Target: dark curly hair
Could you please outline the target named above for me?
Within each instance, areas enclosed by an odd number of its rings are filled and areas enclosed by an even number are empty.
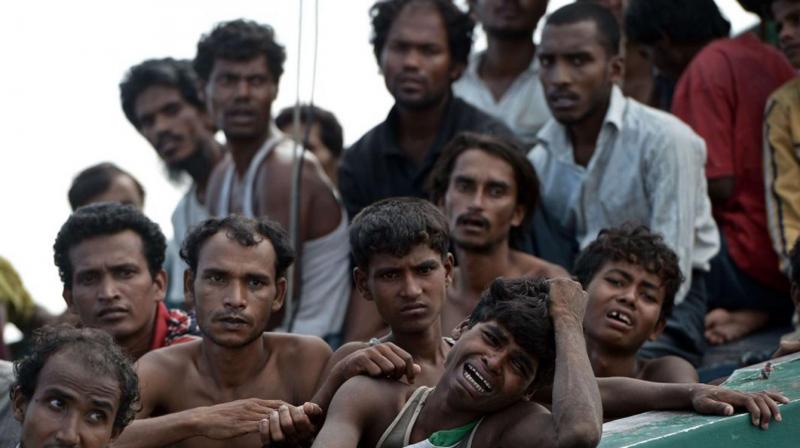
[[[319,125],[320,134],[320,138],[322,142],[330,151],[334,157],[339,158],[343,150],[343,131],[341,126],[335,115],[331,112],[311,104],[301,104],[299,108],[299,117],[301,125],[306,126],[310,123]],[[286,107],[279,112],[275,119],[276,126],[280,129],[284,130],[293,124],[294,114],[294,107]]]
[[[538,179],[532,165],[524,155],[523,150],[510,140],[502,137],[470,132],[461,132],[446,145],[431,171],[427,181],[427,187],[432,201],[436,204],[443,200],[449,187],[451,175],[457,160],[461,154],[470,149],[478,149],[507,162],[513,168],[517,192],[517,204],[525,207],[525,217],[521,224],[511,229],[510,241],[517,241],[528,227],[528,223],[537,204],[539,185]]]
[[[29,402],[34,396],[40,373],[49,359],[57,353],[69,352],[69,359],[80,364],[82,369],[98,376],[111,376],[117,381],[120,394],[120,401],[112,427],[119,433],[134,419],[139,404],[139,388],[138,379],[130,360],[126,357],[110,335],[101,330],[88,328],[76,328],[65,325],[40,327],[34,334],[31,350],[28,355],[14,363],[16,381],[11,387],[12,401],[14,394],[20,393]]]
[[[261,55],[265,56],[268,69],[277,85],[283,72],[283,67],[286,57],[285,49],[282,45],[276,42],[274,30],[271,26],[244,19],[239,19],[231,21],[220,23],[208,34],[203,35],[197,45],[197,53],[193,62],[194,69],[201,80],[208,82],[216,59],[223,59],[237,61],[248,61]]]
[[[620,44],[621,36],[620,25],[614,15],[607,7],[594,3],[577,1],[577,2],[568,4],[556,10],[547,18],[546,25],[551,25],[556,26],[573,24],[585,21],[590,21],[594,22],[596,26],[598,42],[604,49],[608,56],[618,55],[620,50]]]
[[[554,377],[556,352],[554,329],[548,308],[549,294],[549,285],[546,279],[522,278],[511,279],[497,278],[482,294],[479,302],[469,317],[468,328],[482,322],[495,321],[504,327],[513,337],[516,343],[538,360],[539,364],[533,386],[537,389],[551,385]]]
[[[363,269],[367,269],[371,258],[377,254],[387,254],[397,257],[406,256],[416,245],[425,244],[444,258],[448,255],[449,236],[447,219],[439,209],[426,200],[408,197],[387,198],[370,205],[357,214],[350,225],[350,238],[351,252],[356,265]]]
[[[474,21],[469,14],[462,11],[449,0],[379,0],[370,9],[370,14],[372,25],[372,33],[370,42],[373,46],[374,54],[380,66],[382,52],[392,25],[397,17],[406,6],[411,3],[429,3],[437,9],[445,25],[447,31],[449,51],[451,58],[454,63],[466,65],[468,60],[473,40]]]
[[[295,259],[295,253],[288,236],[284,229],[276,222],[266,218],[254,219],[248,218],[238,215],[231,215],[224,218],[215,218],[209,219],[192,228],[183,243],[180,253],[181,258],[187,263],[192,274],[196,274],[198,265],[200,252],[204,243],[219,232],[224,231],[227,238],[245,247],[253,247],[266,239],[270,242],[276,255],[275,265],[276,275],[275,280],[286,276],[286,271]]]
[[[145,197],[145,190],[138,180],[129,173],[111,162],[103,162],[92,166],[83,170],[75,176],[69,189],[68,194],[68,200],[73,211],[87,204],[91,199],[107,191],[110,187],[114,179],[118,176],[128,176],[133,182],[144,204]]]
[[[798,238],[789,254],[790,262],[790,267],[791,281],[800,289],[800,238]]]
[[[178,60],[171,58],[150,59],[130,68],[119,86],[122,108],[128,120],[135,128],[139,129],[140,125],[136,117],[135,104],[139,95],[148,88],[155,85],[170,87],[178,90],[185,101],[199,110],[205,110],[205,105],[200,94],[198,80],[189,60]]]
[[[607,262],[626,262],[640,266],[660,279],[665,290],[665,294],[659,319],[664,320],[670,316],[674,303],[675,296],[684,278],[680,270],[678,258],[674,251],[666,245],[661,235],[650,231],[649,227],[642,225],[625,224],[619,227],[604,229],[600,232],[596,240],[589,244],[577,257],[573,269],[573,273],[585,289],[594,277]]]
[[[135,231],[141,238],[145,258],[147,261],[150,274],[153,278],[162,268],[165,256],[166,240],[159,226],[133,206],[114,203],[97,203],[81,207],[74,211],[63,225],[59,231],[54,244],[54,260],[65,288],[71,289],[72,285],[73,267],[69,254],[70,250],[85,240],[99,236],[113,235],[128,230]]]
[[[667,36],[672,43],[683,44],[697,44],[728,36],[730,32],[730,24],[722,15],[714,0],[632,0],[626,10],[624,20],[625,36],[633,42],[643,44],[653,44]]]

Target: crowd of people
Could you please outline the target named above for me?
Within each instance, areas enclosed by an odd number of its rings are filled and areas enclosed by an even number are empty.
[[[800,0],[770,0],[741,2],[777,28],[777,47],[754,31],[730,38],[730,25],[712,0],[577,0],[545,16],[548,1],[468,0],[468,12],[446,0],[378,0],[370,10],[374,55],[394,104],[385,119],[347,148],[336,116],[315,104],[273,112],[286,54],[270,26],[243,19],[220,23],[200,38],[194,60],[152,59],[135,64],[121,77],[120,100],[125,116],[163,161],[171,178],[191,178],[191,185],[173,211],[171,241],[143,211],[146,188],[124,169],[104,161],[76,175],[67,197],[73,211],[55,237],[53,258],[61,277],[67,312],[56,317],[35,304],[8,260],[0,259],[0,326],[11,321],[26,334],[27,348],[14,362],[0,361],[0,446],[159,447],[391,447],[596,446],[602,436],[602,421],[651,410],[681,409],[723,416],[746,410],[762,430],[781,418],[779,405],[788,401],[778,392],[745,393],[700,383],[697,370],[708,347],[733,341],[763,329],[790,328],[800,301],[800,85]],[[471,53],[476,20],[487,34],[487,50]],[[800,350],[796,333],[782,342],[775,355]],[[13,357],[0,339],[0,359]],[[532,34],[544,20],[540,43]]]

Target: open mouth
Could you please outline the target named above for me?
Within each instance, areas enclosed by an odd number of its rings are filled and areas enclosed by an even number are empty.
[[[487,229],[489,226],[488,222],[484,219],[480,217],[471,217],[467,216],[465,217],[460,217],[456,223],[460,226],[475,228],[480,229]]]
[[[633,326],[633,324],[631,316],[624,312],[617,310],[613,310],[607,313],[607,317],[612,320],[619,322],[629,327]]]
[[[465,364],[463,371],[463,375],[466,380],[477,390],[482,393],[487,393],[492,391],[492,387],[490,383],[484,378],[480,374],[476,369],[469,364]]]

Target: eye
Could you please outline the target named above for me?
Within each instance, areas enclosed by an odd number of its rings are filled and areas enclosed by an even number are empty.
[[[385,272],[380,274],[379,277],[380,279],[389,281],[390,280],[395,280],[399,278],[399,273],[395,271],[388,271],[390,272]]]
[[[416,271],[420,274],[425,275],[432,273],[436,268],[436,266],[430,265],[422,265],[417,267]]]
[[[553,58],[550,56],[541,56],[539,59],[541,68],[542,67],[549,67],[551,66],[553,62]]]
[[[151,128],[154,123],[154,119],[152,115],[145,115],[147,116],[139,117],[138,120],[140,129],[141,128]]]
[[[54,410],[59,410],[57,411],[63,410],[66,405],[64,401],[64,400],[57,398],[52,398],[54,399],[50,399],[47,403],[49,407]]]
[[[247,284],[249,288],[254,289],[258,289],[266,285],[266,284],[267,283],[262,280],[254,278],[248,279]]]
[[[472,184],[470,181],[462,179],[458,179],[454,181],[454,185],[456,190],[463,193],[469,192],[473,189]]]
[[[125,279],[129,279],[134,277],[137,272],[134,269],[130,268],[122,268],[117,271],[117,276],[120,278]]]
[[[606,277],[605,279],[607,283],[611,284],[612,286],[619,287],[623,286],[623,281],[617,278],[613,277]]]
[[[493,347],[498,347],[499,343],[498,339],[492,333],[484,331],[483,333],[484,339],[487,343]]]
[[[267,80],[266,76],[260,75],[254,75],[247,78],[249,86],[257,87],[266,84]]]
[[[181,110],[181,106],[180,104],[176,102],[177,103],[171,103],[167,105],[163,108],[163,113],[168,116],[174,116],[178,115]]]
[[[217,77],[217,82],[219,85],[226,86],[231,86],[238,82],[238,77],[235,76],[230,74],[223,74]]]
[[[87,416],[87,420],[92,423],[102,423],[106,422],[108,418],[106,413],[102,411],[91,411]]]
[[[649,303],[658,303],[658,299],[654,294],[648,293],[642,293],[641,295],[643,299],[644,300]]]
[[[225,282],[225,278],[222,274],[216,273],[209,273],[204,277],[207,281],[208,283],[215,284],[222,284]]]
[[[493,186],[489,188],[487,192],[488,192],[489,196],[497,198],[500,197],[504,196],[506,190],[502,187],[498,186]]]

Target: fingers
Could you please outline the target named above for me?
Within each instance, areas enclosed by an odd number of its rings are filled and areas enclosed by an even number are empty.
[[[734,407],[728,403],[709,398],[701,398],[695,407],[698,412],[704,414],[710,414],[728,416],[733,415],[734,411]]]
[[[800,341],[791,341],[787,340],[785,341],[781,341],[778,350],[771,356],[774,358],[780,357],[800,351]]]
[[[290,418],[294,431],[291,436],[287,433],[288,436],[296,440],[301,440],[310,439],[314,434],[316,429],[309,417],[304,410],[305,406],[296,407],[292,406],[289,410]],[[283,432],[287,432],[285,428]]]
[[[401,375],[404,374],[411,384],[414,382],[415,377],[421,369],[414,361],[413,357],[406,351],[392,343],[387,343],[387,348],[390,350],[392,355],[396,358],[395,362],[399,361],[399,364],[395,364],[400,368]]]

